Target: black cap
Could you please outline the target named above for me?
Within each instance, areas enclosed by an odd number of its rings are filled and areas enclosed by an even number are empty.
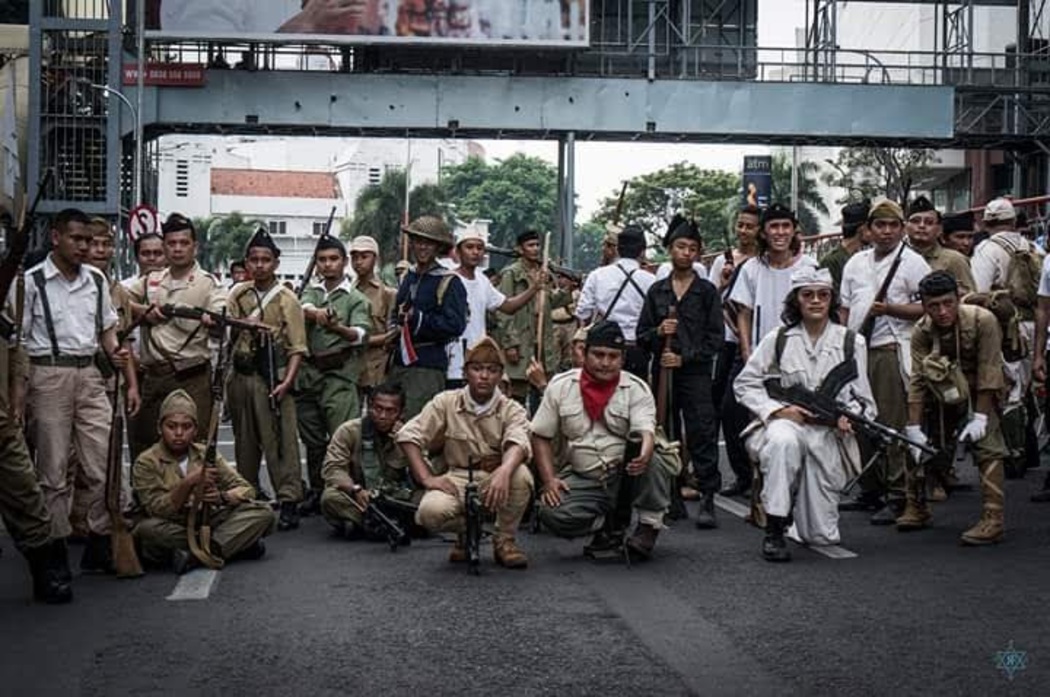
[[[961,231],[972,232],[975,228],[975,220],[973,212],[966,212],[945,216],[942,222],[942,230],[943,234],[948,234]]]
[[[170,214],[161,227],[162,236],[170,233],[188,230],[195,236],[195,228],[191,220],[182,214],[176,212]]]
[[[334,249],[338,251],[342,257],[346,258],[347,252],[344,243],[336,237],[331,235],[324,235],[320,240],[319,238],[316,248],[315,253],[324,250]]]
[[[932,272],[924,277],[919,284],[919,293],[922,298],[929,298],[958,293],[958,284],[955,277],[951,273],[941,270]]]
[[[250,249],[255,248],[262,248],[269,249],[276,258],[280,257],[280,250],[274,242],[267,230],[260,226],[249,240],[245,249],[246,258]]]
[[[677,214],[672,220],[667,233],[664,238],[663,242],[664,248],[669,248],[674,241],[678,239],[687,239],[702,244],[702,239],[697,226],[694,220],[688,220],[683,216]]]
[[[516,239],[516,244],[521,245],[529,241],[535,240],[539,240],[540,236],[538,231],[534,230],[526,230],[518,235]]]
[[[618,324],[609,320],[603,320],[588,328],[585,347],[603,347],[623,350],[626,346],[626,341],[623,332]]]
[[[772,203],[762,213],[761,223],[763,227],[770,222],[778,220],[790,220],[793,224],[797,224],[797,219],[793,211],[789,208],[779,203]]]
[[[926,196],[920,195],[909,204],[906,211],[906,218],[918,213],[931,212],[937,213],[938,221],[941,217],[940,213]]]
[[[843,233],[845,237],[851,237],[855,235],[858,230],[862,225],[866,224],[871,204],[867,198],[862,201],[849,203],[841,209],[842,225]]]

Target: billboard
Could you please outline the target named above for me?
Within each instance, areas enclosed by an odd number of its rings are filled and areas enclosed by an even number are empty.
[[[146,18],[147,36],[152,39],[186,39],[279,42],[287,43],[468,45],[570,48],[588,46],[590,2],[586,0],[164,0],[159,5],[150,3]]]
[[[763,208],[769,205],[772,191],[772,156],[745,156],[743,166],[743,204]]]

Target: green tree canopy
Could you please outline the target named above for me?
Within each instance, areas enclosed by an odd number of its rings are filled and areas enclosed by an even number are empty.
[[[590,271],[596,268],[600,261],[602,244],[605,234],[605,229],[603,225],[594,221],[590,221],[576,227],[573,240],[574,262],[574,268],[584,271]]]
[[[830,213],[819,190],[820,163],[808,160],[798,163],[798,209],[796,213],[804,234],[811,235],[821,233],[818,215],[828,216]],[[771,200],[789,205],[792,199],[791,183],[792,167],[791,157],[786,152],[779,152],[773,155],[772,170]]]
[[[193,220],[198,236],[198,260],[202,267],[210,271],[223,273],[232,261],[243,259],[246,245],[256,229],[266,225],[263,221],[256,219],[246,219],[240,212],[234,212],[227,215],[217,215]]]
[[[924,149],[884,148],[858,148],[843,148],[835,160],[826,160],[832,169],[823,175],[825,183],[846,190],[846,195],[836,202],[844,204],[854,200],[884,196],[905,206],[916,183],[926,176],[936,159],[933,151]]]
[[[404,170],[391,170],[386,172],[378,184],[368,186],[360,193],[355,203],[353,216],[349,222],[344,221],[340,227],[340,234],[345,240],[362,235],[369,235],[376,239],[385,259],[392,259],[390,250],[400,250],[400,229],[403,213],[406,183]],[[433,184],[423,184],[412,189],[409,202],[410,219],[426,214],[447,218],[446,198],[442,188]]]
[[[552,249],[557,249],[555,218],[557,209],[557,169],[542,159],[517,153],[490,165],[480,158],[472,157],[460,165],[449,167],[443,171],[442,185],[454,210],[455,215],[459,220],[486,219],[492,221],[489,228],[492,245],[512,246],[518,234],[527,229],[555,232],[551,241]]]
[[[740,195],[740,177],[736,174],[718,170],[705,170],[683,161],[661,170],[632,178],[626,191],[620,222],[637,224],[646,232],[651,244],[657,244],[666,232],[667,223],[676,211],[696,219],[707,248],[721,249],[731,224],[729,203],[737,200]],[[603,225],[614,218],[620,193],[618,189],[602,201],[593,221]]]

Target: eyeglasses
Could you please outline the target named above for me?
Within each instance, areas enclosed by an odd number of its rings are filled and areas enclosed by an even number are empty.
[[[832,291],[827,289],[812,290],[810,289],[804,289],[799,292],[799,297],[803,300],[807,301],[815,299],[822,301],[829,301],[832,296]]]

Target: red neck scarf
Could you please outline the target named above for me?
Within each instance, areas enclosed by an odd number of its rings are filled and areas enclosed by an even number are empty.
[[[592,421],[600,420],[619,383],[619,378],[605,382],[600,382],[591,377],[584,369],[581,373],[580,385],[582,398],[585,410]]]

